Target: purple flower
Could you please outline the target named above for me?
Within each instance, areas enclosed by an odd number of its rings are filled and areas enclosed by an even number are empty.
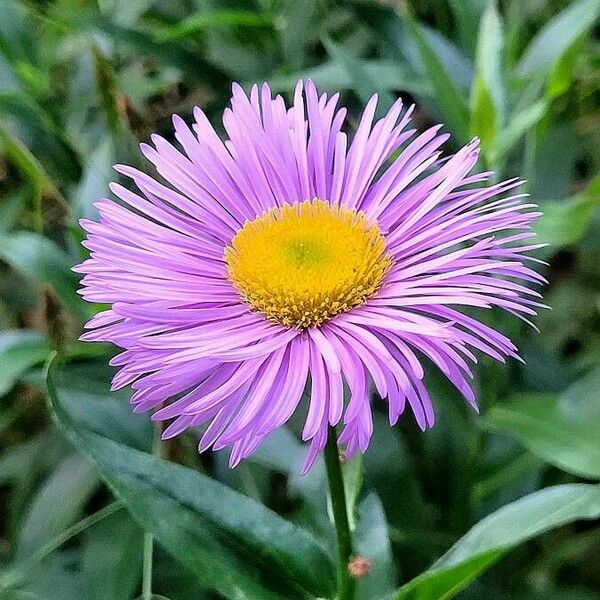
[[[513,191],[521,182],[515,179],[484,187],[491,173],[469,174],[479,158],[477,139],[447,158],[439,150],[448,137],[437,125],[418,135],[409,127],[412,107],[404,112],[398,100],[383,119],[374,120],[377,98],[369,100],[351,142],[344,130],[346,110],[337,106],[338,96],[318,95],[313,83],[298,84],[291,109],[265,85],[252,88],[249,99],[237,84],[222,120],[228,139],[222,141],[199,108],[191,129],[176,115],[173,120],[178,148],[156,135],[140,149],[167,184],[122,164],[115,169],[135,182],[137,194],[116,183],[110,188],[124,203],[103,199],[97,203],[101,222],[83,221],[91,257],[76,268],[84,274],[82,294],[87,301],[112,305],[89,321],[83,340],[111,342],[124,349],[111,363],[120,368],[112,387],[132,386],[135,412],[155,409],[154,419],[174,419],[163,433],[167,439],[195,426],[207,425],[198,449],[232,447],[231,466],[251,454],[271,431],[285,423],[297,408],[309,381],[309,407],[302,439],[312,441],[304,468],[308,469],[326,442],[328,425],[344,424],[340,440],[350,454],[367,449],[373,431],[370,385],[386,400],[392,425],[408,406],[422,430],[434,424],[434,411],[423,381],[422,356],[438,366],[474,408],[477,404],[469,381],[476,350],[503,362],[506,356],[518,358],[515,346],[503,334],[459,311],[458,307],[498,307],[525,319],[534,314],[539,294],[518,282],[542,283],[544,278],[523,263],[526,252],[539,246],[531,243],[531,222],[539,215]]]

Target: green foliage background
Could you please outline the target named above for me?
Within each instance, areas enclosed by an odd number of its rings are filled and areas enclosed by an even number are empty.
[[[147,418],[131,415],[125,393],[108,394],[110,347],[76,342],[83,323],[96,309],[78,299],[78,279],[69,268],[84,257],[78,219],[95,215],[94,201],[106,195],[114,162],[127,162],[147,169],[135,147],[155,130],[169,137],[173,112],[189,119],[194,105],[201,105],[217,125],[233,82],[267,81],[287,97],[297,79],[311,77],[323,91],[341,90],[354,124],[363,103],[377,91],[383,112],[398,95],[417,103],[416,125],[444,122],[453,136],[448,152],[477,135],[482,139],[482,168],[493,168],[501,178],[521,175],[544,216],[536,227],[549,246],[538,254],[549,282],[544,295],[551,308],[535,320],[539,333],[514,319],[493,312],[484,318],[512,335],[526,362],[497,365],[482,359],[475,374],[482,415],[474,415],[432,369],[428,379],[438,415],[436,428],[422,435],[408,417],[389,429],[383,406],[376,401],[375,434],[369,453],[345,466],[357,551],[370,558],[373,572],[358,583],[358,598],[380,600],[459,598],[591,600],[600,596],[600,442],[600,0],[500,0],[335,1],[331,0],[0,0],[0,599],[129,600],[140,594],[143,531],[153,533],[158,543],[154,563],[154,591],[172,600],[332,598],[335,592],[333,531],[328,516],[323,464],[303,478],[298,473],[303,454],[295,423],[275,433],[253,459],[230,472],[223,454],[197,456],[194,435],[184,436],[165,445],[166,461],[150,456],[153,433]],[[54,349],[60,351],[46,383],[43,365]]]

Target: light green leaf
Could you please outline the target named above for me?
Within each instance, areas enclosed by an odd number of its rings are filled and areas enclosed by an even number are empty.
[[[16,554],[17,559],[26,559],[47,542],[51,540],[77,520],[90,496],[97,488],[100,481],[97,471],[92,463],[78,455],[73,454],[64,459],[58,467],[45,482],[34,499],[25,517],[19,538]]]
[[[70,270],[73,262],[68,255],[48,238],[29,232],[23,231],[0,238],[0,258],[38,284],[46,284],[52,286],[63,303],[77,314],[84,317],[88,314],[84,304],[80,301],[76,292],[78,285],[78,277]]]
[[[321,11],[325,10],[325,5],[317,0],[282,0],[276,22],[282,52],[290,68],[295,71],[306,64],[306,58],[312,47],[319,39]]]
[[[534,227],[541,241],[549,244],[554,251],[561,247],[577,243],[585,234],[595,211],[600,204],[600,176],[592,181],[584,192],[570,199],[557,201],[551,200],[540,202],[540,207],[543,214]]]
[[[8,392],[13,385],[25,371],[37,363],[44,361],[48,357],[49,347],[46,337],[41,333],[29,330],[14,330],[0,332],[0,397]]]
[[[446,600],[452,598],[506,552],[521,543],[545,532],[571,522],[583,519],[597,519],[600,515],[600,485],[574,484],[550,487],[536,492],[507,505],[481,520],[444,555],[426,571],[400,588],[394,600]]]
[[[509,403],[494,406],[486,415],[485,423],[487,427],[503,432],[515,437],[531,451],[550,463],[576,475],[600,480],[600,370],[596,370],[567,390],[564,395],[558,397],[551,395],[534,395],[518,396]]]
[[[536,125],[544,115],[548,108],[548,104],[546,100],[542,100],[529,106],[508,119],[508,124],[505,129],[498,133],[496,137],[495,142],[489,152],[490,158],[494,161],[504,157],[529,129]]]
[[[219,27],[256,27],[273,26],[273,19],[268,15],[246,10],[219,10],[198,13],[180,22],[166,31],[159,37],[159,41],[169,41],[189,36],[200,32],[208,28]]]
[[[476,56],[476,73],[471,94],[471,134],[480,138],[485,153],[494,143],[498,130],[504,125],[506,96],[502,66],[503,40],[503,26],[494,2],[491,2],[483,15],[479,32],[479,40]]]
[[[278,76],[268,80],[273,91],[288,91],[293,88],[298,79],[306,80],[311,79],[320,90],[327,92],[335,92],[350,89],[358,89],[362,90],[363,97],[370,98],[362,84],[357,88],[357,73],[367,73],[370,80],[377,82],[378,87],[389,92],[394,91],[406,91],[418,95],[431,95],[432,91],[430,86],[404,65],[387,60],[363,60],[355,57],[351,57],[358,70],[348,69],[346,64],[338,60],[332,60],[311,68],[285,76]]]
[[[350,77],[352,81],[352,88],[363,103],[367,102],[375,92],[379,95],[378,114],[384,114],[394,102],[395,98],[382,80],[376,79],[371,72],[364,68],[360,61],[349,53],[344,47],[332,41],[325,39],[324,44],[329,54],[334,61],[338,62]]]
[[[98,214],[97,209],[92,205],[108,193],[108,185],[115,177],[113,166],[117,160],[113,138],[108,135],[100,140],[85,166],[83,176],[73,195],[72,205],[77,216],[95,220]]]
[[[194,572],[201,581],[227,598],[239,600],[260,598],[278,600],[332,595],[335,577],[329,556],[308,534],[254,501],[199,473],[124,446],[101,434],[95,433],[73,418],[62,399],[57,396],[52,367],[47,379],[51,406],[57,422],[77,447],[90,456],[117,496],[125,503],[135,520],[155,537],[175,558]]]
[[[516,72],[522,77],[543,77],[547,75],[562,56],[579,37],[593,27],[600,13],[600,0],[579,0],[566,8],[551,20],[539,31],[530,44],[516,67]]]
[[[384,511],[380,501],[376,494],[370,492],[360,503],[358,507],[358,520],[355,532],[355,547],[357,554],[366,558],[370,563],[371,569],[368,575],[358,579],[357,584],[357,594],[359,599],[370,600],[384,597],[393,591],[396,583],[394,575],[395,568],[389,536],[388,528]]]

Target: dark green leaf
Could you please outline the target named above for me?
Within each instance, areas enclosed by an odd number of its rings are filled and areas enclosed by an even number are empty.
[[[206,584],[229,599],[286,599],[325,596],[333,592],[334,578],[329,557],[309,535],[248,498],[203,475],[127,447],[90,430],[75,420],[56,393],[52,369],[49,370],[48,383],[51,405],[58,423],[78,447],[92,458],[117,496],[123,500],[134,518],[147,530],[178,560],[191,569]]]
[[[474,55],[477,44],[480,20],[488,4],[489,0],[449,0],[449,4],[456,21],[461,41],[464,48]]]
[[[85,591],[85,600],[130,600],[140,580],[143,532],[125,511],[121,510],[98,523],[86,533],[82,556],[82,580]]]

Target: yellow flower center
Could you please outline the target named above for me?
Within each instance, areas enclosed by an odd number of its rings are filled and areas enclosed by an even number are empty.
[[[228,267],[228,277],[247,303],[271,319],[288,326],[303,328],[319,326],[336,315],[361,305],[378,290],[392,262],[385,248],[385,241],[377,225],[369,223],[364,214],[317,198],[273,209],[243,226],[225,250],[224,257]]]

